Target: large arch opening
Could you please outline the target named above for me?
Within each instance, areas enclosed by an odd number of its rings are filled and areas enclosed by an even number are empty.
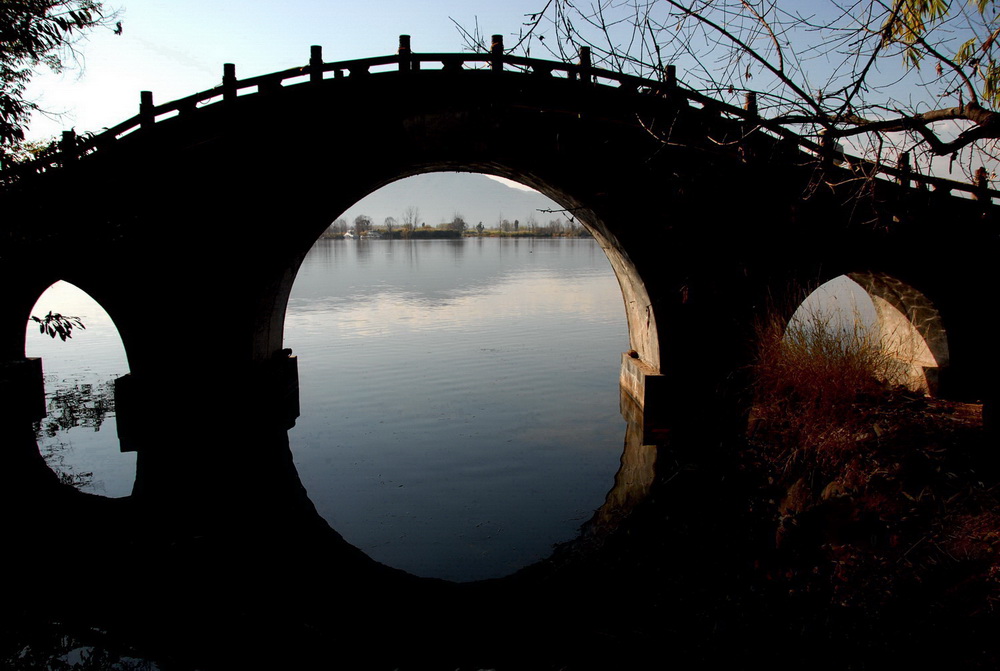
[[[603,502],[619,468],[625,423],[619,411],[620,356],[630,342],[618,278],[601,245],[554,203],[536,192],[473,173],[430,173],[392,183],[349,208],[314,246],[299,269],[285,314],[284,343],[299,357],[301,414],[289,437],[298,472],[317,509],[337,531],[376,560],[418,575],[463,581],[499,577],[550,555],[554,543],[570,540]]]
[[[36,425],[36,438],[41,455],[60,480],[85,492],[111,497],[129,496],[135,479],[135,454],[121,452],[116,431],[114,397],[114,380],[129,371],[124,345],[114,322],[106,310],[87,293],[69,282],[60,280],[52,284],[39,296],[30,314],[43,319],[49,312],[79,318],[83,326],[73,328],[65,340],[41,332],[39,323],[29,319],[25,336],[25,356],[41,358],[44,377],[46,414]]]

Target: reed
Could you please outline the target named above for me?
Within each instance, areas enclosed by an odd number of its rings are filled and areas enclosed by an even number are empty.
[[[756,328],[757,354],[754,366],[754,425],[763,426],[775,443],[791,449],[790,457],[800,457],[802,449],[812,452],[818,459],[852,446],[861,434],[871,432],[874,418],[882,407],[901,391],[898,381],[905,363],[895,356],[875,327],[865,322],[856,311],[851,315],[813,310],[786,323],[778,311],[772,311]]]

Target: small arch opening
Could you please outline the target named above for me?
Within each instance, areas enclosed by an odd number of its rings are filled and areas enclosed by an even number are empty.
[[[45,385],[46,416],[36,424],[36,437],[40,453],[61,481],[85,492],[111,497],[130,496],[135,477],[135,453],[121,453],[116,430],[114,400],[114,380],[129,371],[124,345],[112,318],[104,308],[86,292],[66,281],[57,281],[40,295],[30,314],[43,320],[50,313],[79,318],[81,326],[74,326],[66,338],[41,332],[42,324],[29,318],[25,338],[25,356],[41,358]]]
[[[928,395],[937,394],[941,369],[948,365],[947,338],[938,313],[927,298],[915,289],[896,279],[882,273],[853,273],[833,278],[810,293],[791,316],[785,338],[824,343],[858,355],[871,369],[872,374],[891,386],[899,386]]]
[[[571,540],[604,501],[619,468],[625,424],[619,410],[620,357],[630,341],[620,286],[601,245],[539,193],[472,173],[430,173],[400,180],[364,198],[338,217],[301,264],[288,302],[283,341],[299,357],[301,414],[289,437],[299,475],[317,509],[337,531],[376,560],[418,575],[461,581],[500,577],[548,556],[555,543]]]

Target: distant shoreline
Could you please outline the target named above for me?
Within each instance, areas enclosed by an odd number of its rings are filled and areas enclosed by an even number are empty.
[[[461,232],[452,230],[432,229],[418,229],[411,231],[401,231],[395,230],[390,234],[383,231],[376,231],[378,236],[359,236],[347,237],[342,233],[325,232],[319,239],[336,240],[398,240],[471,239],[483,238],[516,239],[524,238],[539,239],[593,239],[592,235],[584,229],[575,230],[571,233],[560,233],[521,231],[512,232],[492,230],[485,230],[481,233],[474,231]]]

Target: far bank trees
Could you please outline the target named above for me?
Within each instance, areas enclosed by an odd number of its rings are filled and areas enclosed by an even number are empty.
[[[354,222],[354,229],[357,235],[361,235],[372,230],[373,223],[373,219],[369,216],[361,214],[355,217]]]
[[[452,221],[446,224],[446,228],[461,234],[465,232],[468,228],[467,223],[462,215],[456,213],[453,217]]]
[[[419,220],[419,209],[413,206],[409,206],[404,211],[402,217],[402,224],[403,230],[408,232],[412,231],[420,225]]]

